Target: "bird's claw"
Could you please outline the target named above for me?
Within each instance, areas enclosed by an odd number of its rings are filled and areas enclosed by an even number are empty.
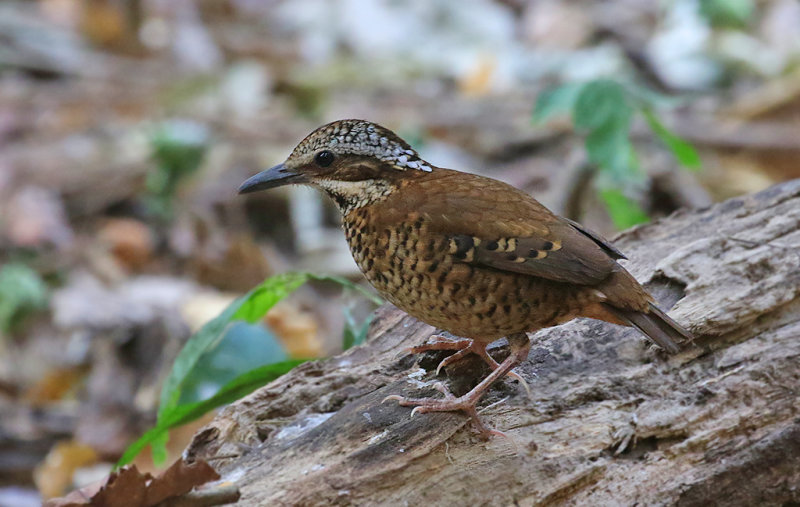
[[[513,371],[510,371],[507,376],[517,380],[523,387],[525,389],[528,399],[533,399],[532,392],[527,382],[523,379],[521,375]]]
[[[426,411],[424,407],[422,406],[416,406],[411,412],[410,417],[413,418],[416,414],[420,413],[425,413]]]
[[[486,434],[488,435],[500,437],[513,441],[507,434],[501,431],[494,429],[486,428]]]

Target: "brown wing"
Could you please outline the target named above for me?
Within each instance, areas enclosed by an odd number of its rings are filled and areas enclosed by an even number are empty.
[[[449,251],[457,260],[502,270],[564,282],[586,285],[595,285],[606,279],[618,266],[614,259],[623,255],[598,236],[565,219],[556,216],[530,196],[504,183],[482,177],[438,169],[424,179],[414,182],[420,189],[411,196],[406,195],[404,208],[420,215],[428,226],[429,232],[441,234],[449,239]]]
[[[559,217],[564,221],[599,245],[610,256],[615,259],[628,259],[625,255],[604,238],[597,233],[568,218]]]

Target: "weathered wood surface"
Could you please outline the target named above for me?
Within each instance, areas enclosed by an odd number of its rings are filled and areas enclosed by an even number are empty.
[[[779,505],[800,500],[800,196],[800,179],[699,211],[681,211],[661,221],[625,232],[615,242],[631,258],[626,267],[650,288],[671,315],[698,335],[697,342],[672,358],[648,345],[635,330],[583,319],[537,333],[528,362],[518,369],[533,389],[533,400],[511,379],[494,388],[484,401],[486,405],[505,399],[482,412],[484,420],[509,436],[480,441],[460,414],[425,414],[410,418],[410,409],[380,400],[391,394],[436,394],[430,386],[438,356],[416,358],[402,349],[424,342],[434,330],[391,307],[381,309],[367,344],[330,359],[309,363],[228,408],[197,435],[187,454],[211,459],[223,476],[240,487],[243,505],[399,504],[526,505]],[[485,370],[478,360],[464,360],[448,372],[451,388],[462,391]]]

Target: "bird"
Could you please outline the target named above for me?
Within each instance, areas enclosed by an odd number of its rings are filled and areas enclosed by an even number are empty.
[[[482,438],[503,433],[486,426],[477,414],[477,404],[492,384],[507,375],[526,383],[513,369],[526,359],[532,344],[527,334],[583,316],[635,328],[672,355],[693,339],[691,333],[656,306],[653,298],[618,261],[627,258],[616,248],[598,234],[569,219],[557,216],[527,193],[498,180],[433,165],[391,130],[366,120],[344,119],[318,127],[299,143],[284,162],[250,177],[239,188],[240,195],[290,184],[310,185],[328,195],[341,213],[344,232],[353,258],[365,277],[384,298],[417,319],[462,339],[446,339],[440,336],[410,349],[414,354],[430,350],[456,350],[439,364],[437,371],[470,353],[478,354],[493,370],[466,394],[456,397],[441,382],[435,385],[444,397],[409,398],[395,395],[386,398],[414,408],[415,413],[462,411],[469,417]],[[486,351],[487,345],[505,337],[511,354],[499,364]]]

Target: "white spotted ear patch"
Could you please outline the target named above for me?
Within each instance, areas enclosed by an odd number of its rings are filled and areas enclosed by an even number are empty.
[[[397,170],[420,170],[426,172],[432,172],[432,167],[419,157],[418,153],[390,131],[378,125],[362,120],[341,120],[320,127],[306,137],[295,149],[290,157],[301,157],[328,148],[337,153],[360,155],[374,157],[390,165]]]

